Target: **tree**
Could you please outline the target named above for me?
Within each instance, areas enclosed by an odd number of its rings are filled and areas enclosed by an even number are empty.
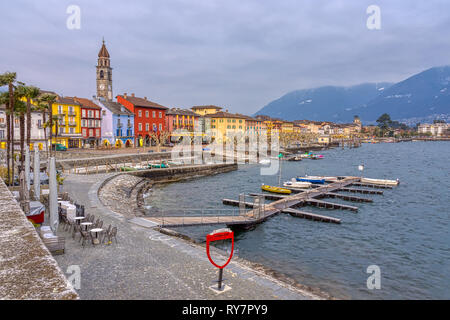
[[[32,109],[31,104],[31,100],[36,98],[39,96],[40,92],[39,88],[32,86],[25,86],[24,89],[24,97],[25,95],[27,101],[26,104],[26,116],[27,122],[26,126],[27,130],[26,135],[26,143],[29,147],[30,146],[31,134],[31,113]]]
[[[48,125],[50,128],[49,132],[50,148],[50,157],[52,156],[52,152],[53,128],[53,119],[52,106],[56,101],[57,97],[56,95],[45,93],[47,94],[42,95],[40,99],[42,102],[47,104],[48,106],[47,110],[48,114],[49,121]]]
[[[8,172],[7,174],[9,184],[14,180],[14,163],[11,168],[10,161],[13,157],[14,147],[14,114],[13,116],[14,108],[14,84],[16,80],[17,74],[14,72],[7,72],[0,75],[0,87],[3,86],[8,85],[8,97],[6,105],[6,113],[7,135],[7,168]],[[9,175],[11,171],[11,176]]]
[[[46,120],[46,116],[48,105],[42,102],[42,101],[39,97],[36,101],[37,105],[36,104],[36,109],[42,113],[42,123],[44,130],[44,137],[46,142],[45,145],[46,150],[47,158],[49,157],[48,151],[47,130],[48,124],[47,126]]]
[[[170,132],[166,131],[162,131],[158,132],[150,131],[149,134],[150,138],[154,140],[156,144],[157,148],[157,152],[160,152],[160,148],[167,140],[170,136]]]
[[[376,121],[381,129],[385,130],[389,128],[392,122],[391,118],[390,118],[389,114],[385,113],[379,117]]]

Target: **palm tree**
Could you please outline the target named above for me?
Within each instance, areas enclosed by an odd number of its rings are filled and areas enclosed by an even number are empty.
[[[47,158],[49,157],[48,151],[47,130],[46,116],[48,105],[42,102],[40,98],[39,97],[36,101],[37,105],[36,104],[36,109],[42,113],[42,121],[44,129],[44,137],[46,142],[45,145],[46,150]]]
[[[31,104],[31,100],[34,99],[39,96],[40,92],[40,89],[36,87],[32,86],[26,86],[25,88],[24,86],[26,101],[27,99],[26,112],[26,117],[27,121],[26,126],[27,130],[26,135],[26,143],[29,147],[30,146],[31,134],[31,113],[32,109]]]
[[[8,181],[10,184],[14,179],[14,164],[11,169],[10,160],[12,159],[11,154],[13,155],[14,145],[14,117],[13,113],[14,109],[14,83],[16,80],[17,74],[14,72],[7,72],[0,75],[0,86],[8,85],[8,94],[9,100],[6,106],[6,111],[7,133],[7,159]],[[10,170],[12,176],[10,176]]]
[[[56,95],[45,93],[47,94],[42,95],[40,99],[41,99],[42,102],[47,103],[48,107],[48,111],[49,125],[50,128],[49,132],[50,138],[49,136],[50,142],[50,156],[52,156],[52,147],[53,123],[53,119],[52,106],[55,102],[57,98],[57,96]]]
[[[15,110],[20,120],[20,156],[21,170],[25,169],[24,168],[24,157],[25,151],[24,153],[25,133],[25,115],[27,107],[25,103],[21,100],[26,96],[26,87],[22,85],[21,85],[16,88],[15,94],[16,98],[15,106],[16,104]]]

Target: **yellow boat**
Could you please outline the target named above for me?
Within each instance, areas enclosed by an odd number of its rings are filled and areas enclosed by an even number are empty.
[[[264,191],[275,193],[284,194],[291,194],[292,192],[291,190],[279,187],[277,187],[266,185],[262,185],[261,188]]]

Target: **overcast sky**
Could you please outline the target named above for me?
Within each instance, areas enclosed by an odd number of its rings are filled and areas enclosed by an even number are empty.
[[[132,92],[169,107],[190,107],[194,105],[216,104],[231,111],[252,114],[271,101],[292,90],[329,85],[345,86],[366,82],[399,81],[430,67],[450,64],[450,0],[429,0],[389,1],[369,0],[220,0],[96,1],[64,0],[16,1],[1,1],[0,38],[0,72],[17,71],[19,80],[60,94],[90,97],[96,93],[95,67],[103,35],[110,55],[113,72],[113,95]],[[381,10],[381,30],[369,30],[366,25],[368,5],[377,4]],[[70,14],[66,13],[68,5],[78,5],[81,10],[81,28],[72,30],[65,26]]]

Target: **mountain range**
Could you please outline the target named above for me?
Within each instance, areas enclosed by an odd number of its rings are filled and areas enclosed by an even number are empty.
[[[390,83],[367,83],[348,87],[326,86],[313,89],[298,90],[288,93],[280,98],[271,102],[254,114],[257,115],[266,115],[291,121],[302,119],[321,121],[346,122],[352,121],[353,117],[357,114],[365,124],[374,123],[381,114],[388,113],[393,120],[397,120],[409,124],[430,121],[436,119],[450,120],[450,66],[445,66],[428,69],[405,80],[394,84]]]

